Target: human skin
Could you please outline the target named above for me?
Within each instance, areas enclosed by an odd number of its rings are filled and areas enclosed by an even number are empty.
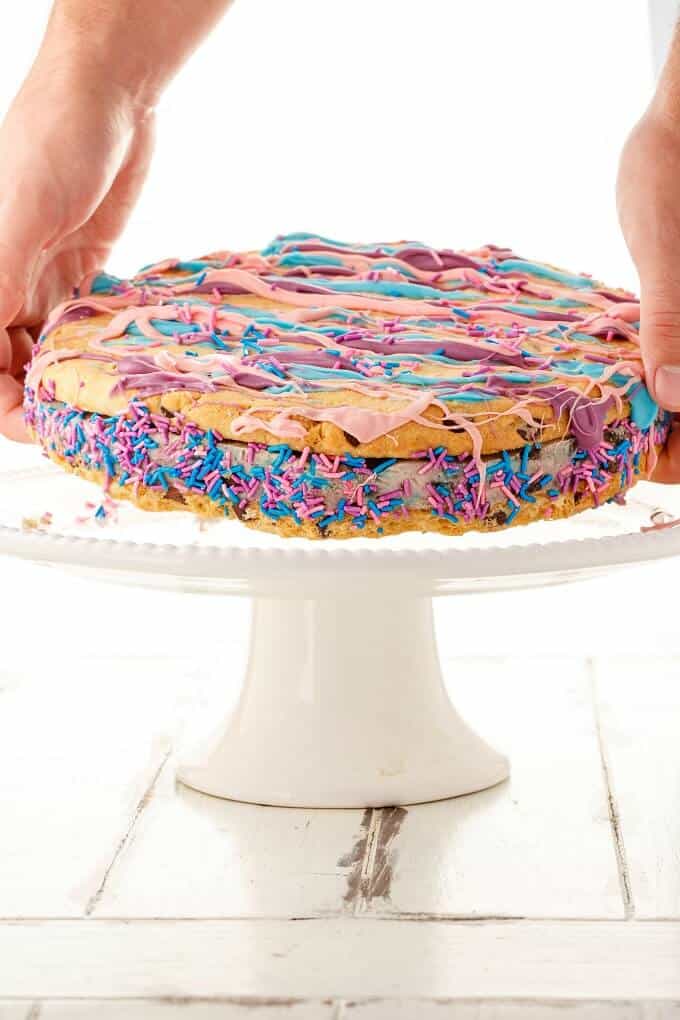
[[[0,433],[17,440],[27,440],[21,408],[23,394],[22,375],[34,338],[50,308],[65,298],[86,274],[104,264],[140,193],[153,153],[154,107],[167,83],[230,4],[227,0],[56,0],[39,53],[0,129]]]
[[[677,29],[652,102],[629,136],[621,156],[617,188],[619,216],[623,234],[639,274],[641,299],[640,342],[648,387],[661,406],[680,413],[680,33]],[[655,472],[655,481],[680,482],[680,426],[676,423]]]

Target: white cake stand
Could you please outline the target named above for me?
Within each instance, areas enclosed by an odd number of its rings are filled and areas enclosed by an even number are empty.
[[[253,598],[253,615],[248,666],[238,706],[218,724],[213,740],[179,768],[179,778],[190,787],[217,796],[265,804],[314,807],[359,807],[417,803],[475,792],[504,780],[509,770],[507,759],[472,731],[452,705],[442,680],[433,626],[432,597],[554,584],[591,577],[616,567],[680,555],[680,526],[641,532],[661,505],[666,519],[680,516],[680,497],[675,489],[639,485],[626,507],[612,505],[563,522],[537,524],[492,536],[466,536],[461,539],[415,535],[352,542],[289,540],[259,534],[227,520],[202,529],[189,513],[146,514],[125,503],[100,528],[93,512],[102,494],[94,487],[41,462],[36,468],[0,473],[0,553],[67,568],[100,580]]]

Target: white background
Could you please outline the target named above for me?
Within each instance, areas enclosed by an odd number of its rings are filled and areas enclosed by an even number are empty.
[[[239,0],[169,89],[159,109],[158,147],[148,186],[111,264],[121,275],[169,254],[190,257],[216,248],[260,246],[277,232],[306,229],[355,240],[419,239],[436,245],[471,246],[489,241],[514,246],[520,253],[600,275],[609,283],[636,287],[636,278],[616,223],[614,186],[618,154],[627,133],[649,99],[653,80],[647,9],[645,0],[572,0],[568,3],[434,0]],[[461,653],[479,650],[482,632],[488,654],[516,650],[518,620],[532,620],[531,639],[524,651],[675,650],[680,647],[672,606],[673,563],[616,580],[543,593],[444,601],[439,617],[458,621]],[[4,657],[49,657],[66,641],[83,651],[106,651],[101,622],[125,605],[124,653],[167,651],[168,633],[178,651],[195,647],[188,634],[166,623],[177,618],[231,620],[236,631],[245,626],[245,607],[238,601],[199,600],[97,587],[6,561],[2,594],[14,639],[5,642]],[[45,0],[16,4],[0,38],[0,104],[7,106],[37,47],[50,4]],[[639,627],[620,627],[622,594],[629,614],[633,605]],[[3,443],[0,456],[6,465],[26,455]],[[35,641],[35,611],[40,612],[42,640]]]
[[[168,90],[160,106],[157,154],[146,192],[113,262],[121,274],[174,253],[187,257],[219,248],[262,246],[277,232],[312,230],[351,240],[417,239],[435,245],[470,247],[489,242],[512,246],[521,253],[604,276],[609,284],[635,285],[635,276],[618,233],[614,197],[616,162],[624,137],[649,100],[652,76],[646,0],[570,0],[566,2],[484,0],[239,0]],[[6,106],[35,52],[50,5],[49,0],[27,0],[14,6],[0,41],[0,105]]]

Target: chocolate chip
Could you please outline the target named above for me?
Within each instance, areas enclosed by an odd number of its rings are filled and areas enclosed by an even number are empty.
[[[165,493],[163,497],[169,500],[183,505],[185,504],[185,500],[183,495],[180,491],[173,487],[169,487]]]
[[[527,425],[516,428],[516,430],[519,436],[527,442],[533,442],[538,438],[540,429],[532,426]]]
[[[609,427],[604,430],[604,439],[609,443],[613,445],[618,445],[627,438],[626,430],[621,426],[617,427]]]
[[[442,419],[441,425],[442,424],[452,432],[455,433],[461,433],[465,431],[465,429],[459,425],[455,423],[451,418],[446,417]]]
[[[507,521],[508,513],[502,509],[498,509],[487,517],[487,524],[501,526]]]

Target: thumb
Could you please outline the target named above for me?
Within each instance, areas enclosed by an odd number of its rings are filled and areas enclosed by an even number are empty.
[[[641,272],[640,344],[648,389],[661,407],[671,411],[680,411],[680,276],[676,264],[670,273],[661,274],[657,265],[653,276],[647,277]]]

